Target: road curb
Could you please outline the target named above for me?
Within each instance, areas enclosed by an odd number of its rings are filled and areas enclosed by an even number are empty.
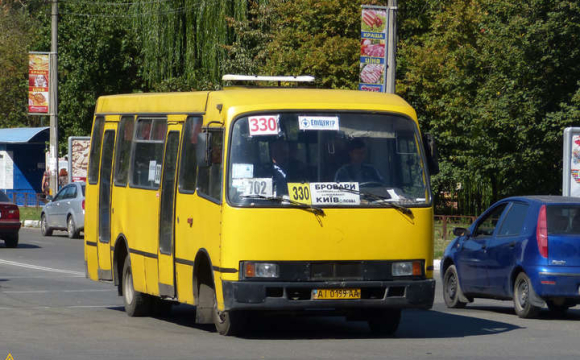
[[[40,221],[38,220],[24,220],[22,226],[25,227],[31,227],[36,228],[40,227]]]

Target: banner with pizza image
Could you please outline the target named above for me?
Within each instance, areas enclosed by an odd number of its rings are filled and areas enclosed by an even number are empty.
[[[378,92],[385,92],[386,60],[386,49],[388,14],[387,7],[371,6],[363,6],[361,20],[361,43],[360,66],[360,77],[359,90]]]
[[[49,53],[29,53],[29,91],[28,102],[29,114],[45,115],[49,113],[49,78],[50,58]]]

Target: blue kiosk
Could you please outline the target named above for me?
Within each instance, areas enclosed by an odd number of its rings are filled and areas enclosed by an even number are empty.
[[[36,128],[10,128],[0,129],[0,190],[4,192],[19,205],[33,206],[37,204],[37,194],[41,192],[41,185],[43,173],[45,169],[45,148],[50,136],[49,131],[49,127],[38,127]]]

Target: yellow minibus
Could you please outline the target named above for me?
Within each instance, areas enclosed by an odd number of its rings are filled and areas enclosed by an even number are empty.
[[[97,101],[92,132],[85,207],[85,258],[89,279],[110,282],[117,286],[129,316],[143,316],[176,303],[194,304],[196,323],[213,323],[221,335],[238,334],[255,313],[281,312],[342,315],[349,319],[367,321],[372,332],[387,334],[397,331],[403,308],[432,308],[435,285],[433,278],[433,204],[428,175],[436,170],[435,148],[429,136],[421,135],[414,109],[397,95],[357,91],[298,88],[261,88],[237,86],[218,91],[137,94],[102,96]]]

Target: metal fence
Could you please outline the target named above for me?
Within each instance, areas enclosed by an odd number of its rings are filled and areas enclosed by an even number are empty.
[[[42,207],[47,201],[42,193],[20,192],[11,192],[6,194],[12,203],[16,204],[20,206],[33,207]]]
[[[441,215],[434,215],[434,229],[435,255],[436,257],[441,254],[450,241],[456,237],[452,234],[455,227],[467,227],[476,220],[476,216]]]

